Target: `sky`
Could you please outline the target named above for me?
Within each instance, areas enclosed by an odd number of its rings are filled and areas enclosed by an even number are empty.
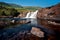
[[[48,7],[54,5],[58,3],[60,3],[60,0],[0,0],[0,2],[3,2],[16,4],[24,6],[35,6],[44,7]]]

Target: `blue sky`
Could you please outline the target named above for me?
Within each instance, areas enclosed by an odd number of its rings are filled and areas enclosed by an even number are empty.
[[[35,6],[46,7],[54,5],[58,3],[60,3],[60,0],[0,0],[0,2],[3,2],[12,3],[24,6]]]

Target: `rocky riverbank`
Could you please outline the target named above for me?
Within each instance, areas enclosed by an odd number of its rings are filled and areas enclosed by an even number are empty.
[[[38,16],[37,16],[38,19],[42,18],[42,20],[38,20],[38,24],[40,24],[49,29],[51,29],[54,30],[56,32],[56,35],[54,35],[54,37],[53,36],[50,36],[50,38],[47,39],[52,40],[53,39],[53,40],[56,40],[59,39],[59,36],[60,34],[59,33],[60,33],[60,20],[59,19],[60,19],[60,4],[58,4],[51,7],[43,8],[39,10],[38,14],[37,14]],[[46,18],[48,18],[51,19],[51,20],[48,20]],[[57,20],[52,20],[52,19],[57,19]],[[56,37],[55,36],[56,36]],[[54,37],[55,37],[55,38]],[[56,38],[57,38],[57,39]]]

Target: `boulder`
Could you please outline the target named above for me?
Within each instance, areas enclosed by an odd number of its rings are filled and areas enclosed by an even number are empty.
[[[39,28],[33,27],[32,28],[31,33],[34,35],[39,36],[37,37],[43,38],[44,36],[44,32],[42,32]]]

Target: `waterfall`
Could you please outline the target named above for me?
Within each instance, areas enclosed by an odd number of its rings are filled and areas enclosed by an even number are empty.
[[[25,18],[28,18],[27,22],[31,21],[32,24],[37,24],[37,18],[36,20],[38,10],[34,11],[36,12],[28,12]]]
[[[36,12],[28,12],[25,18],[36,18],[36,17],[38,10],[34,11]]]

